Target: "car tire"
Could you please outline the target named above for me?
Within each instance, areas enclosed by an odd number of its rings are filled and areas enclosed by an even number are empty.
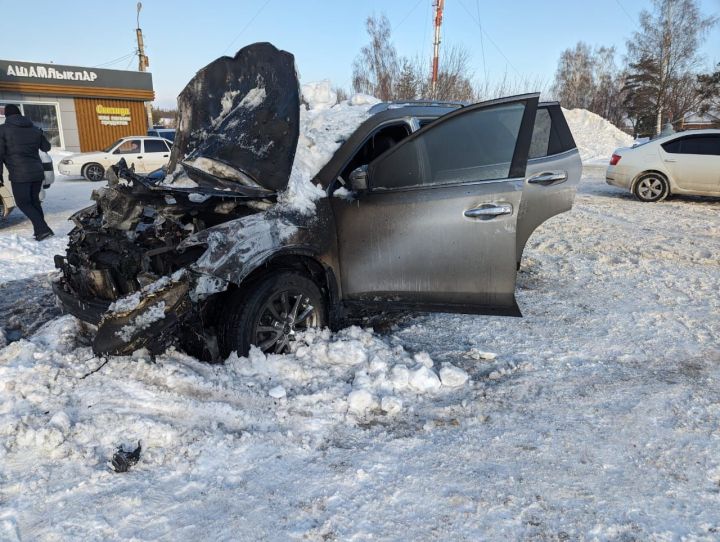
[[[310,328],[324,328],[327,324],[327,302],[318,285],[305,275],[295,271],[284,270],[272,272],[233,294],[224,305],[227,316],[221,326],[220,344],[222,356],[227,357],[232,351],[242,356],[248,355],[251,345],[255,345],[264,352],[279,354],[287,352],[296,332],[300,332]]]
[[[85,179],[92,182],[99,182],[103,180],[105,176],[105,171],[102,165],[95,163],[89,163],[84,165],[82,170],[82,174]]]
[[[637,199],[643,202],[657,202],[666,198],[669,194],[669,184],[667,179],[664,175],[657,173],[649,173],[641,176],[634,185],[633,193]]]

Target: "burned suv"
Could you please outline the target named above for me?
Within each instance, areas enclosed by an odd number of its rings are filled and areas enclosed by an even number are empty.
[[[143,177],[122,161],[110,172],[108,185],[92,194],[96,204],[75,214],[67,255],[55,257],[62,276],[53,288],[67,311],[97,327],[93,349],[100,354],[127,354],[142,347],[158,352],[173,343],[206,360],[223,360],[232,350],[245,355],[253,344],[266,352],[283,353],[299,330],[317,326],[339,327],[350,316],[400,310],[436,311],[521,316],[514,295],[517,270],[526,241],[534,229],[550,217],[570,209],[581,173],[581,160],[558,103],[540,103],[536,93],[468,105],[441,103],[378,104],[369,110],[368,118],[347,138],[313,180],[325,191],[310,215],[276,201],[288,185],[299,137],[300,97],[293,56],[268,44],[255,44],[241,50],[234,58],[222,57],[201,70],[179,96],[179,127],[168,171]]]

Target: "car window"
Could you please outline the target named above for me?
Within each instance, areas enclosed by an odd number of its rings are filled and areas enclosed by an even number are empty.
[[[673,154],[715,155],[720,157],[720,136],[708,135],[693,135],[679,138],[661,145],[666,152]]]
[[[468,182],[507,178],[509,174],[522,119],[525,107],[525,103],[512,103],[480,108],[445,119],[440,119],[415,137],[402,143],[370,164],[370,183],[372,189],[386,189]]]
[[[137,139],[131,140],[126,140],[115,150],[113,154],[136,154],[141,152],[141,141]]]
[[[556,103],[550,105],[538,108],[535,121],[528,158],[530,159],[541,158],[563,153],[576,147],[570,131],[561,109]]]
[[[404,120],[394,124],[384,126],[370,135],[341,172],[340,177],[345,181],[347,181],[351,172],[360,167],[366,166],[381,155],[396,145],[405,138],[409,136],[411,132],[411,126]]]
[[[548,110],[544,108],[539,108],[537,112],[531,142],[528,158],[531,159],[547,156],[551,133],[552,124],[550,114]]]
[[[158,152],[167,153],[168,149],[164,141],[160,140],[144,140],[145,150],[146,153],[154,153]]]

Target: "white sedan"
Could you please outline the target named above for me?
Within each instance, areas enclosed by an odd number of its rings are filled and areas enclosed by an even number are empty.
[[[102,151],[73,154],[59,162],[58,169],[60,174],[70,176],[82,176],[91,181],[102,181],[108,168],[124,158],[130,167],[134,166],[136,172],[142,174],[150,173],[166,165],[169,160],[172,143],[164,138],[141,136],[134,136],[120,139]]]
[[[606,173],[606,183],[631,191],[640,201],[648,202],[659,201],[672,194],[720,196],[720,130],[710,129],[682,132],[652,140],[634,147],[617,149],[613,155]]]

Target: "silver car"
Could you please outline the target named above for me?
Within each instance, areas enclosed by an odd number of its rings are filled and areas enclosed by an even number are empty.
[[[77,214],[67,253],[55,259],[64,276],[54,289],[68,311],[99,327],[93,344],[96,353],[125,354],[141,347],[159,351],[173,341],[192,353],[207,359],[222,359],[234,350],[244,355],[253,344],[267,352],[284,353],[298,330],[319,326],[339,327],[351,316],[401,310],[442,311],[521,316],[515,297],[516,274],[528,236],[545,220],[571,208],[581,173],[581,160],[559,104],[541,103],[536,93],[468,105],[439,103],[379,104],[370,111],[371,115],[341,146],[313,180],[326,192],[311,217],[274,204],[278,193],[287,186],[299,133],[299,96],[293,56],[264,43],[241,49],[234,59],[223,57],[199,72],[179,98],[181,120],[169,168],[182,164],[194,187],[174,187],[134,173],[121,164],[116,173],[125,180],[96,193],[97,204]],[[214,119],[227,108],[222,96],[246,96],[259,79],[274,82],[262,104],[252,108],[234,108],[220,126]],[[244,140],[272,151],[272,159],[258,160],[257,155],[235,142]],[[352,198],[333,196],[342,187]]]
[[[720,196],[720,130],[709,129],[682,132],[652,140],[634,147],[617,149],[612,156],[606,175],[606,183],[630,191],[639,201],[652,202],[660,201],[673,194]]]

